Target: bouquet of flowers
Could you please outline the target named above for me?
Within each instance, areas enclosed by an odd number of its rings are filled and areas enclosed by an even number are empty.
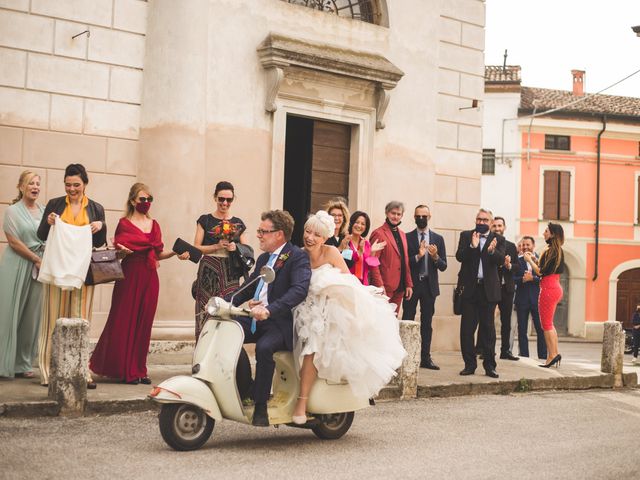
[[[234,224],[227,220],[223,220],[213,228],[210,233],[213,237],[219,240],[223,240],[232,241],[240,236],[243,230],[240,224]]]

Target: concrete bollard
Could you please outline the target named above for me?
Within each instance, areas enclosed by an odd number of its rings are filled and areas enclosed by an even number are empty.
[[[625,339],[625,335],[621,323],[616,321],[608,321],[604,323],[604,329],[601,362],[601,371],[604,373],[609,373],[614,375],[614,387],[623,387],[623,382],[622,377]]]
[[[399,370],[396,383],[400,388],[400,398],[416,398],[417,394],[418,372],[419,372],[421,343],[420,328],[420,323],[414,321],[400,320],[400,335],[402,342],[407,354]]]
[[[89,345],[88,334],[89,324],[86,320],[79,318],[59,318],[56,322],[52,340],[52,351],[50,371],[49,389],[48,396],[59,403],[61,415],[79,415],[83,413],[87,397],[87,386],[89,351]]]

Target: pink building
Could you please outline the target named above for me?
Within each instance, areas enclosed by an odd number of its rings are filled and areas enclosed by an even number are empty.
[[[572,70],[573,86],[571,91],[524,87],[520,85],[520,68],[511,66],[506,71],[499,67],[486,67],[485,108],[491,112],[491,103],[509,95],[518,99],[517,111],[513,118],[503,118],[499,125],[501,132],[492,139],[490,133],[497,125],[483,125],[489,131],[484,140],[483,189],[486,185],[492,192],[482,196],[484,204],[499,214],[505,202],[499,200],[499,185],[512,182],[515,187],[514,219],[511,229],[512,237],[519,239],[524,235],[535,236],[538,249],[543,249],[542,233],[550,220],[563,224],[566,237],[565,247],[567,271],[562,280],[565,296],[556,315],[556,323],[559,333],[597,338],[602,336],[602,322],[615,318],[627,326],[636,304],[640,304],[640,98],[584,94],[585,71]],[[505,133],[520,151],[505,151]],[[491,175],[491,154],[496,164]]]

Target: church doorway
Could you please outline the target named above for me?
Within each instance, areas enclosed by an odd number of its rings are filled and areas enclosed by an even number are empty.
[[[616,306],[616,320],[622,323],[624,328],[632,328],[631,318],[636,309],[636,305],[640,304],[640,268],[635,268],[624,272],[618,276]]]
[[[290,212],[296,222],[292,238],[293,243],[301,245],[304,224],[309,213],[319,210],[332,198],[342,197],[349,202],[349,176],[351,141],[351,125],[318,120],[291,115],[287,115],[285,145],[285,162],[283,208]]]

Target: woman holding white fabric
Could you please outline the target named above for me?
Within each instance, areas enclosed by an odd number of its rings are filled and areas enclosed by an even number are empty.
[[[37,201],[40,191],[40,176],[30,171],[24,171],[20,176],[18,184],[19,195],[5,212],[3,228],[8,244],[0,263],[0,377],[10,377],[31,378],[35,375],[32,370],[32,363],[37,351],[37,336],[40,323],[42,300],[42,285],[34,278],[40,265],[44,244],[36,237],[36,231],[42,217],[44,208]]]
[[[346,380],[356,395],[373,397],[394,375],[406,354],[399,335],[399,325],[393,307],[376,287],[362,285],[358,279],[350,273],[340,253],[335,247],[323,244],[334,232],[334,221],[326,212],[320,211],[307,220],[304,231],[304,248],[309,256],[312,269],[312,276],[307,299],[294,309],[294,355],[300,365],[300,395],[293,414],[293,423],[306,424],[306,408],[308,395],[317,376],[332,381]]]
[[[106,227],[104,209],[101,205],[88,198],[84,193],[89,180],[86,170],[82,164],[70,164],[65,168],[64,182],[66,195],[50,200],[47,205],[38,230],[38,237],[44,241],[48,238],[51,227],[58,221],[78,227],[89,226],[92,242],[83,249],[82,255],[86,255],[86,249],[91,253],[91,246],[98,247],[106,244]],[[39,344],[39,363],[41,374],[41,384],[47,385],[49,378],[49,368],[51,356],[51,340],[56,320],[63,317],[70,318],[76,317],[91,320],[94,287],[82,284],[79,288],[63,289],[53,284],[44,285],[44,304]],[[95,383],[89,378],[88,388],[95,388]],[[74,259],[66,259],[68,263],[72,264]],[[64,263],[65,259],[57,259]]]

